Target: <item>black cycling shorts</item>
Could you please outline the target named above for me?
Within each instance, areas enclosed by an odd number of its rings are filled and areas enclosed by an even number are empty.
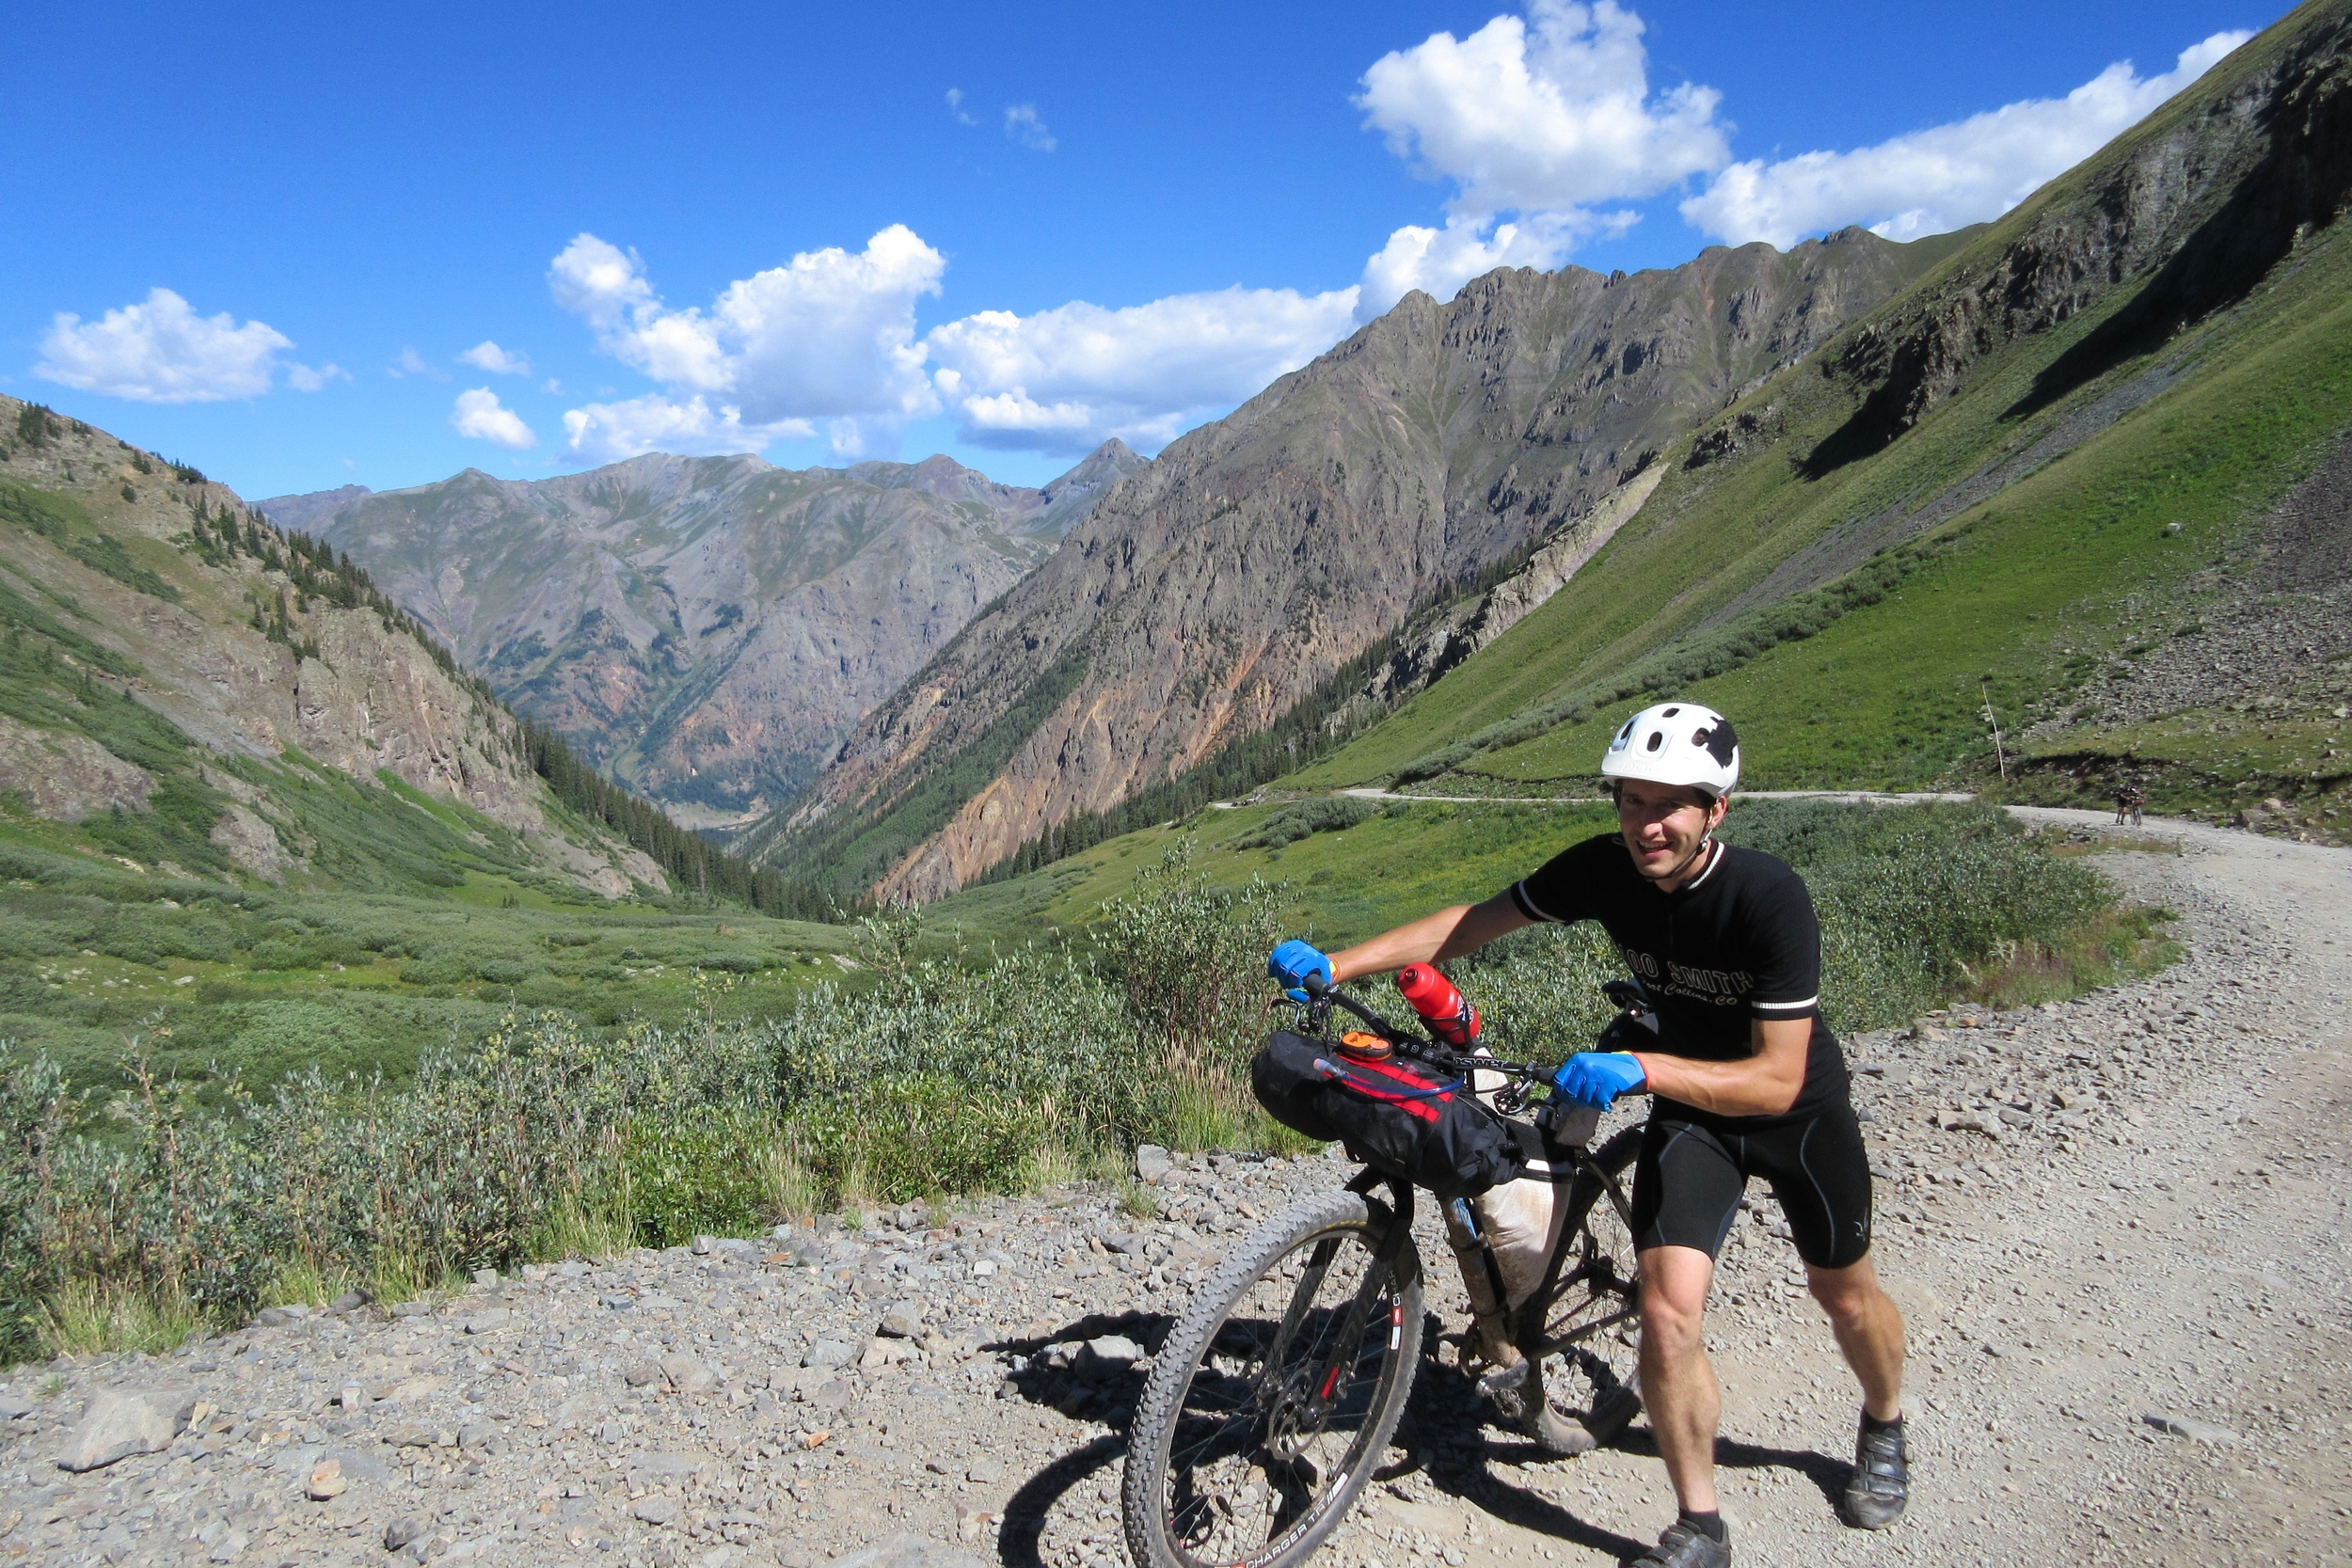
[[[1756,1132],[1727,1132],[1662,1114],[1652,1115],[1638,1159],[1631,1207],[1636,1248],[1676,1244],[1717,1255],[1735,1218],[1749,1178],[1763,1178],[1777,1196],[1801,1258],[1817,1268],[1844,1268],[1860,1260],[1869,1249],[1872,1178],[1852,1105],[1842,1097],[1812,1117]]]

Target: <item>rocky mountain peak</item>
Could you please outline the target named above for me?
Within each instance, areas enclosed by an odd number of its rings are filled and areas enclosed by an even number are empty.
[[[1226,419],[1186,433],[1147,466],[1105,447],[1074,470],[1104,489],[1049,560],[941,652],[923,676],[866,717],[804,798],[754,832],[746,843],[782,863],[921,899],[953,891],[1068,816],[1106,809],[1255,735],[1427,604],[1595,509],[1654,454],[1762,375],[1808,355],[1849,319],[1891,295],[1942,251],[1864,239],[1712,250],[1683,265],[1613,279],[1588,270],[1497,269],[1443,305],[1418,291],[1310,365],[1281,378]]]

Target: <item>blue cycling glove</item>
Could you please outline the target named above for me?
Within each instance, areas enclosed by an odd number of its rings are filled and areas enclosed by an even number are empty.
[[[1302,940],[1289,939],[1280,943],[1269,954],[1268,974],[1283,985],[1287,997],[1302,1004],[1310,999],[1303,987],[1308,976],[1318,974],[1327,986],[1332,982],[1332,972],[1329,960],[1322,952]]]
[[[1637,1090],[1647,1085],[1646,1073],[1635,1056],[1629,1053],[1586,1053],[1574,1055],[1554,1074],[1554,1089],[1581,1105],[1606,1112],[1618,1095]]]

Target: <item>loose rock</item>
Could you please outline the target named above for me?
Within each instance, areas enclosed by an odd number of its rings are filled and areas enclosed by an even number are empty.
[[[80,1422],[68,1436],[56,1462],[59,1468],[72,1472],[82,1472],[108,1465],[130,1456],[162,1451],[187,1426],[198,1401],[192,1386],[140,1390],[107,1390],[91,1395]]]

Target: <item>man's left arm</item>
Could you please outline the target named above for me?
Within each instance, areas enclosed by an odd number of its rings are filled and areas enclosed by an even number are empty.
[[[1721,1116],[1779,1115],[1788,1111],[1797,1100],[1805,1078],[1814,1020],[1809,1016],[1800,1019],[1754,1019],[1750,1024],[1754,1053],[1744,1060],[1714,1061],[1688,1058],[1658,1052],[1632,1053],[1645,1073],[1650,1092]]]
[[[1711,1060],[1681,1056],[1665,1051],[1583,1054],[1572,1059],[1554,1082],[1574,1099],[1605,1107],[1613,1095],[1640,1088],[1722,1116],[1780,1115],[1789,1111],[1802,1093],[1810,1063],[1810,1046],[1816,1021],[1820,967],[1818,920],[1803,881],[1792,873],[1760,890],[1743,913],[1753,939],[1742,966],[1749,973],[1750,1053],[1742,1059]]]

